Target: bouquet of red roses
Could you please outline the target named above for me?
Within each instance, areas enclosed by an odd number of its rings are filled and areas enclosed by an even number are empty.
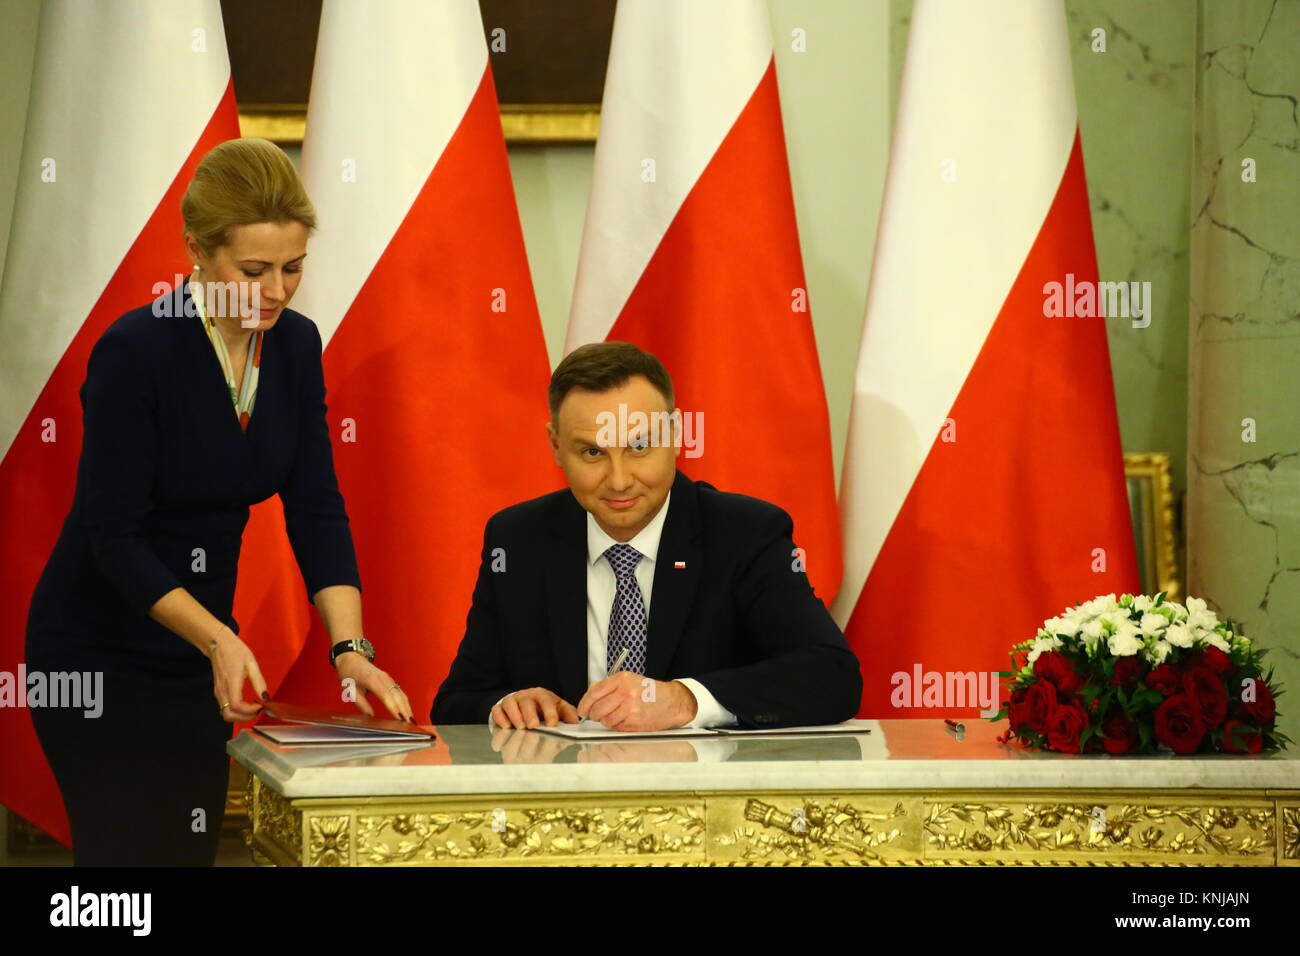
[[[1009,700],[992,720],[1009,718],[1009,729],[999,740],[1017,739],[1029,747],[1071,753],[1147,754],[1254,753],[1279,749],[1291,741],[1276,729],[1276,699],[1283,693],[1263,667],[1263,654],[1229,622],[1220,622],[1202,599],[1189,598],[1185,605],[1167,601],[1163,592],[1153,597],[1109,594],[1065,610],[1061,616],[1046,620],[1034,639],[1012,646],[1012,671],[999,672],[1008,681]]]

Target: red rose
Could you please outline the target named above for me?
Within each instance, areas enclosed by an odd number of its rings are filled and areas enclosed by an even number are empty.
[[[1011,733],[1018,734],[1025,723],[1026,712],[1024,706],[1027,689],[1023,687],[1013,690],[1009,698],[1008,711],[1009,724]]]
[[[1253,730],[1249,725],[1236,720],[1230,719],[1224,725],[1224,731],[1220,749],[1226,753],[1235,753],[1239,754],[1260,752],[1263,741],[1262,734]]]
[[[1039,655],[1034,665],[1034,672],[1037,677],[1051,681],[1064,695],[1074,693],[1083,687],[1084,680],[1075,670],[1073,663],[1061,653],[1054,651],[1046,651]]]
[[[1275,706],[1273,696],[1263,679],[1255,679],[1254,684],[1255,701],[1243,701],[1240,710],[1255,723],[1261,726],[1271,726],[1275,716]]]
[[[1226,676],[1232,669],[1234,665],[1228,655],[1215,646],[1206,646],[1195,651],[1189,657],[1189,666],[1203,666],[1207,667],[1220,677]]]
[[[1115,755],[1127,753],[1138,743],[1138,727],[1133,721],[1121,714],[1117,714],[1109,719],[1103,724],[1102,729],[1105,738],[1103,746],[1107,753]]]
[[[1217,729],[1222,722],[1227,712],[1227,695],[1221,679],[1207,666],[1190,667],[1184,674],[1183,681],[1184,692],[1200,710],[1202,720],[1207,730]]]
[[[1175,694],[1163,702],[1157,709],[1154,716],[1154,727],[1156,739],[1180,755],[1196,752],[1205,734],[1205,728],[1200,715],[1200,708],[1184,694]]]
[[[1126,685],[1141,676],[1142,664],[1133,656],[1125,656],[1117,659],[1114,666],[1113,675],[1110,683],[1114,686]]]
[[[1025,694],[1022,706],[1022,714],[1021,725],[1041,734],[1045,732],[1045,728],[1048,718],[1057,707],[1057,694],[1055,686],[1050,681],[1040,680],[1030,686]]]
[[[1161,664],[1148,673],[1146,677],[1146,685],[1160,692],[1163,696],[1168,697],[1181,688],[1181,673],[1168,664]]]
[[[1084,728],[1088,727],[1089,719],[1085,711],[1072,701],[1057,706],[1050,716],[1047,723],[1047,732],[1048,744],[1052,749],[1065,753],[1080,753],[1080,737]]]

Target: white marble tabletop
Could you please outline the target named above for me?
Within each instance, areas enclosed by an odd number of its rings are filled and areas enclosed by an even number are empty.
[[[966,721],[964,733],[956,734],[940,720],[857,721],[868,733],[819,737],[673,738],[580,743],[531,731],[490,730],[482,725],[431,727],[438,737],[431,744],[283,747],[246,730],[228,744],[228,752],[275,791],[293,798],[628,791],[755,791],[789,789],[1042,789],[1046,788],[1211,789],[1300,789],[1300,761],[1288,754],[1141,757],[1034,753],[996,742],[1007,722]]]

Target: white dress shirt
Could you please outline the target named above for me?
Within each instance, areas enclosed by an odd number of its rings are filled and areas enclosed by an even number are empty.
[[[619,543],[602,530],[589,511],[587,517],[588,562],[586,576],[587,608],[587,638],[588,684],[592,684],[607,677],[607,640],[609,621],[616,592],[617,578],[604,554],[607,549]],[[643,555],[633,571],[645,605],[647,626],[650,620],[653,580],[661,536],[671,501],[671,490],[662,507],[646,527],[626,543]],[[699,681],[684,677],[675,679],[689,688],[698,703],[696,717],[682,727],[710,727],[737,723],[735,715],[725,709]],[[492,727],[491,713],[487,720]]]

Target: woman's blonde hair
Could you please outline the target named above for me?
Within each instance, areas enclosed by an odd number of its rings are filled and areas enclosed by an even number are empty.
[[[290,159],[278,146],[264,139],[243,138],[226,141],[213,148],[201,160],[181,201],[184,232],[192,235],[206,256],[228,243],[230,227],[266,222],[298,221],[312,233],[317,226],[315,210]]]

